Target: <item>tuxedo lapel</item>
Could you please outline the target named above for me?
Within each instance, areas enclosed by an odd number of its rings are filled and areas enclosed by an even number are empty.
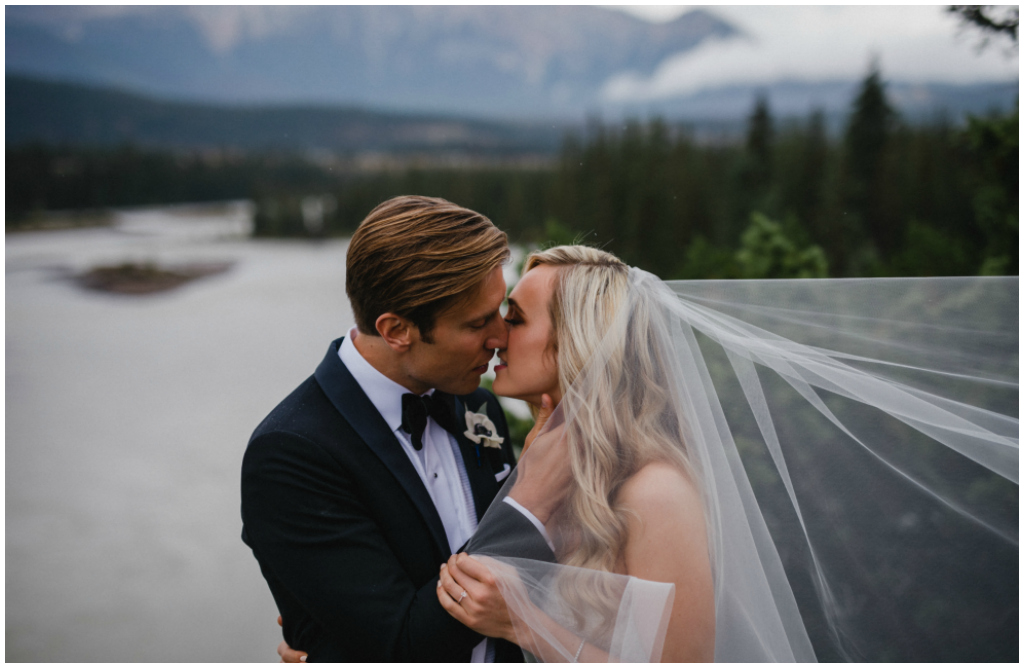
[[[338,350],[343,338],[331,343],[327,353],[315,372],[314,377],[334,406],[393,475],[422,515],[443,554],[449,554],[450,548],[441,519],[422,481],[395,435],[338,356]]]
[[[465,415],[467,410],[477,411],[481,408],[477,406],[468,407],[461,398],[455,397],[457,423],[460,427],[455,436],[460,448],[472,491],[477,518],[482,518],[490,503],[496,494],[500,485],[495,479],[495,472],[483,445],[478,445],[469,440],[464,433],[466,425]],[[483,410],[486,411],[486,404]]]

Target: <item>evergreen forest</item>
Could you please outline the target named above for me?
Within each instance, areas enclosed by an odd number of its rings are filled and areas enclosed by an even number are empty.
[[[802,119],[775,119],[767,99],[755,100],[743,137],[715,141],[696,137],[688,126],[657,119],[612,124],[594,120],[565,138],[557,154],[546,160],[447,166],[440,162],[348,170],[298,154],[219,151],[173,152],[134,147],[96,148],[31,144],[7,146],[7,231],[31,225],[42,210],[80,209],[248,198],[256,202],[255,235],[267,237],[347,236],[376,204],[398,194],[440,196],[486,214],[519,244],[581,242],[601,247],[664,278],[823,277],[1018,274],[1018,110],[965,119],[942,118],[925,125],[904,123],[887,97],[881,74],[875,67],[862,82],[841,132],[830,132],[820,111]]]

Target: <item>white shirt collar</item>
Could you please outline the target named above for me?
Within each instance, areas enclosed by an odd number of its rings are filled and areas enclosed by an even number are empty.
[[[388,425],[394,431],[400,430],[402,422],[402,395],[411,391],[387,377],[367,362],[353,343],[353,338],[357,333],[357,327],[352,327],[340,345],[338,355],[349,371]],[[427,394],[434,393],[432,388]]]

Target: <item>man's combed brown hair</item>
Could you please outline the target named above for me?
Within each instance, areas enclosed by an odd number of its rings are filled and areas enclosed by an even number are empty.
[[[379,335],[374,324],[380,315],[390,312],[408,319],[418,328],[422,338],[428,342],[438,314],[473,295],[487,275],[510,258],[506,235],[485,216],[442,199],[419,196],[399,196],[381,203],[364,219],[352,237],[347,254],[346,288],[360,333]]]

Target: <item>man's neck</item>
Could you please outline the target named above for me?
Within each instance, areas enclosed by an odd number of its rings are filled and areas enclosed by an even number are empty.
[[[432,387],[426,386],[412,378],[406,373],[398,353],[391,349],[381,337],[363,334],[354,328],[351,335],[353,345],[367,363],[386,377],[416,394],[421,395],[429,391]]]

